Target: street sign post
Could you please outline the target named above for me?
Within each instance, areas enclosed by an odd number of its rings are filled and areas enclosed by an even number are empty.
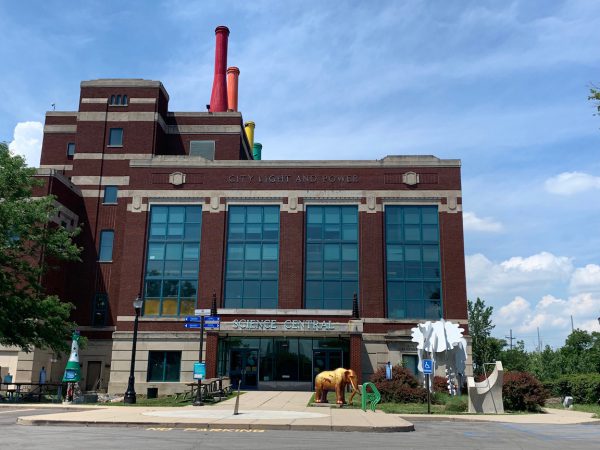
[[[427,395],[428,409],[428,414],[432,413],[431,412],[431,408],[430,387],[431,389],[430,382],[430,377],[433,373],[433,368],[434,364],[432,359],[423,359],[422,364],[423,372],[426,378]]]

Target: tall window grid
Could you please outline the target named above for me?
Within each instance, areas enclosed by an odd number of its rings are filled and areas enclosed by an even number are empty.
[[[112,230],[101,230],[100,236],[99,251],[99,256],[98,260],[101,262],[111,262],[113,258],[113,253],[114,231]]]
[[[352,309],[353,294],[358,292],[358,208],[354,206],[308,206],[306,212],[306,250],[305,293],[305,308],[313,309]]]
[[[231,205],[228,211],[228,224],[225,287],[225,306],[229,308],[276,308],[278,301],[279,232],[279,206],[243,206]]]
[[[389,318],[439,319],[442,314],[441,278],[440,271],[438,210],[436,206],[385,206],[386,254],[386,276],[387,314]]]
[[[197,301],[199,260],[202,210],[202,206],[159,206],[155,205],[151,207],[146,264],[144,315],[169,316],[188,315],[193,314]]]

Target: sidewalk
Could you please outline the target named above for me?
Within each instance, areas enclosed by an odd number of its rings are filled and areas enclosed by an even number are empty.
[[[600,424],[600,419],[591,419],[592,414],[568,410],[546,409],[546,414],[464,415],[399,415],[335,407],[306,407],[312,392],[252,391],[240,396],[239,415],[233,415],[235,398],[210,406],[162,407],[110,406],[75,405],[67,407],[73,411],[59,413],[20,417],[17,423],[25,425],[77,425],[110,426],[142,426],[151,427],[264,430],[269,429],[324,431],[399,432],[414,431],[413,422],[428,421],[496,422],[530,424],[572,425],[577,424]],[[62,405],[44,405],[44,407],[65,407]]]
[[[269,429],[307,431],[351,431],[374,432],[401,432],[414,431],[413,424],[395,415],[389,415],[379,411],[375,412],[335,407],[306,407],[313,392],[301,392],[255,391],[246,393],[240,396],[239,415],[234,415],[235,398],[214,405],[198,407],[191,406],[175,408],[171,407],[150,407],[100,406],[86,409],[76,404],[77,411],[33,416],[20,417],[16,423],[24,425],[55,425],[134,426],[219,429]]]

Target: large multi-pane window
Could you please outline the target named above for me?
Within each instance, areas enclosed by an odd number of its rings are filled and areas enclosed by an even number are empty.
[[[228,227],[225,284],[225,306],[229,308],[276,308],[278,295],[279,238],[279,206],[243,206],[231,205],[228,210]]]
[[[151,207],[146,264],[144,315],[172,316],[193,314],[197,301],[199,257],[202,210],[202,206],[169,206],[155,205]]]
[[[306,242],[305,307],[321,309],[352,309],[353,294],[358,292],[358,211],[356,206],[308,206],[306,210]]]
[[[148,361],[147,382],[176,382],[180,381],[181,351],[150,351],[148,355]]]
[[[439,319],[442,315],[439,240],[438,211],[436,206],[387,206],[385,210],[386,248],[387,313],[389,318]]]

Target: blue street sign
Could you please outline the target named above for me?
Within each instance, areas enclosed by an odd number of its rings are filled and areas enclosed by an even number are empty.
[[[189,323],[185,323],[184,326],[186,328],[201,328],[201,323],[197,322],[191,322]]]
[[[429,359],[424,359],[422,363],[423,363],[423,372],[425,375],[429,375],[433,374],[433,360]]]
[[[195,380],[200,379],[202,379],[206,377],[206,368],[205,363],[194,362],[194,370],[193,377]]]
[[[186,322],[200,322],[202,318],[203,317],[197,316],[187,316],[185,319]]]
[[[220,322],[215,322],[217,323],[207,323],[203,326],[208,329],[220,328]]]
[[[220,316],[206,316],[205,319],[206,322],[212,321],[213,322],[218,321],[216,322],[220,321]]]

